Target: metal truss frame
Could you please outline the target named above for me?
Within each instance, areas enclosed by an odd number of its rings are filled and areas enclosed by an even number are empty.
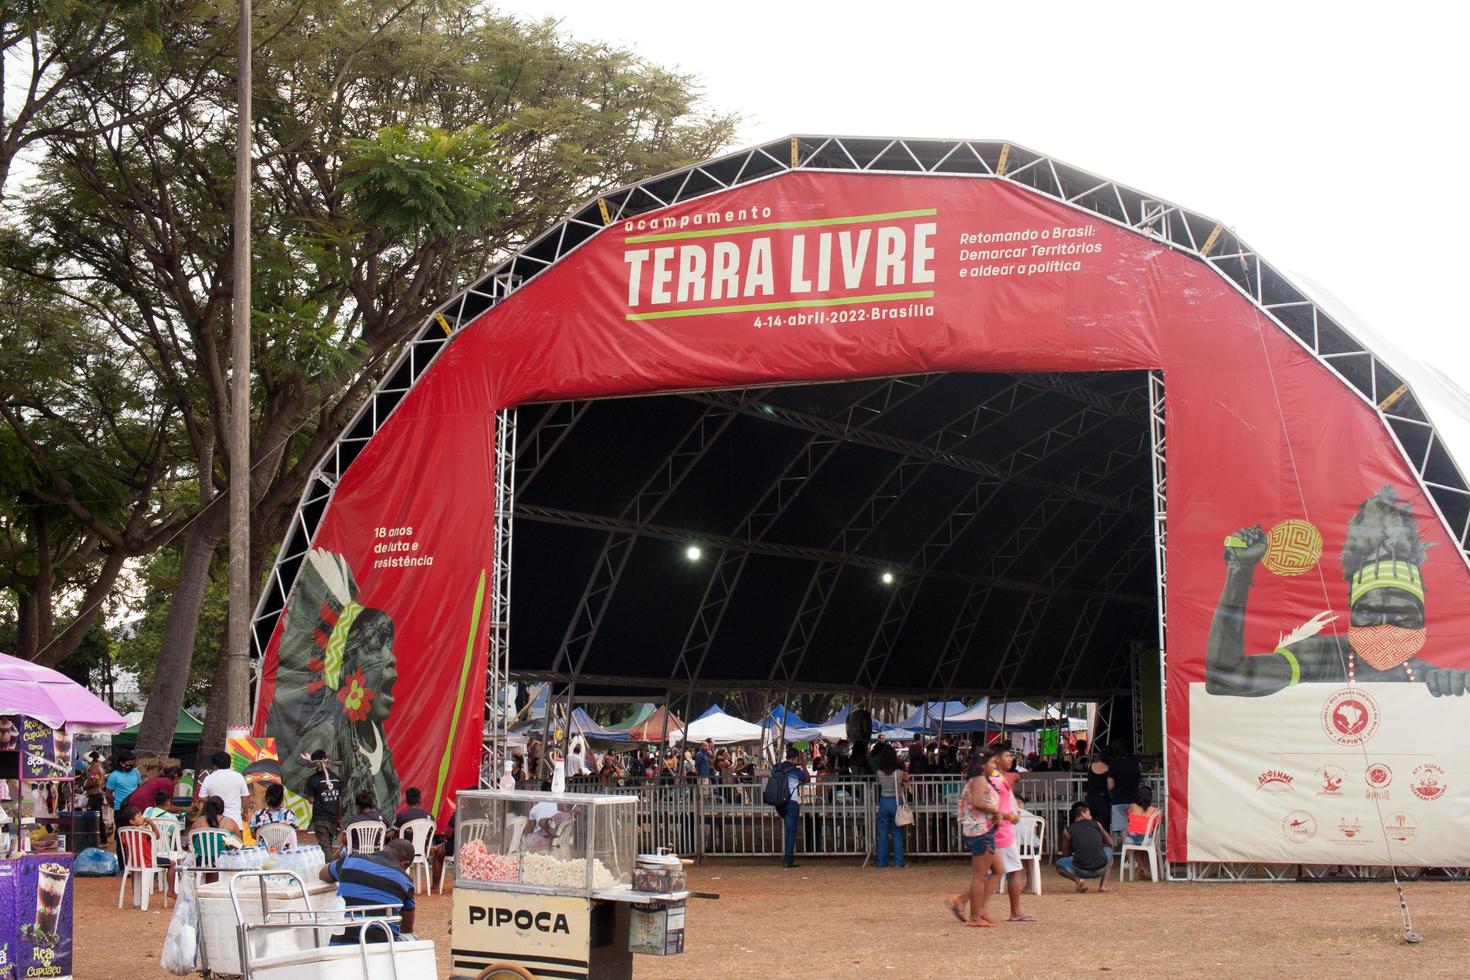
[[[953,683],[960,664],[965,660],[976,629],[989,601],[991,590],[975,582],[962,602],[930,679],[929,688],[941,690],[941,700],[947,700],[953,691]],[[1016,524],[1007,542],[990,555],[989,568],[993,575],[1004,576],[1039,536],[1040,530],[1056,518],[1069,501],[1054,495],[1041,498],[1028,514]],[[1029,593],[1027,602],[1041,595],[1079,595],[1089,602],[1107,602],[1126,577],[1109,576],[1106,589],[1071,591],[1053,576],[1042,589]],[[1079,471],[1079,479],[1088,478],[1087,486],[1099,484],[1111,476],[1123,465],[1137,459],[1139,451],[1125,452],[1126,446],[1109,451],[1099,470]],[[999,669],[991,684],[992,689],[1000,675]]]
[[[567,685],[564,697],[566,714],[570,715],[577,677],[582,671],[633,549],[641,535],[637,530],[627,535],[614,530],[608,533],[567,627],[552,665],[553,672],[560,671],[564,664],[570,664],[573,680]],[[623,508],[620,517],[640,527],[654,518],[735,419],[737,414],[722,406],[705,406],[671,451]],[[547,719],[547,740],[542,744],[549,744],[550,724],[555,713],[548,704]],[[568,723],[563,741],[564,754],[571,727]],[[543,753],[543,766],[549,761]]]
[[[1389,881],[1393,878],[1386,873],[1384,865],[1331,865],[1201,862],[1169,862],[1169,880],[1211,882],[1292,882],[1315,881]],[[1399,868],[1399,880],[1470,880],[1470,868],[1437,868],[1437,877],[1427,877],[1422,870]]]
[[[889,411],[937,383],[944,375],[917,375],[884,379],[845,408],[840,415],[844,436],[815,430],[736,526],[734,536],[752,542],[761,542],[843,443],[845,433],[864,430]],[[704,592],[672,670],[670,680],[684,684],[682,719],[688,724],[687,710],[709,651],[752,550],[748,548],[727,548],[720,550]]]
[[[1375,412],[1465,561],[1470,567],[1470,483],[1447,449],[1410,385],[1287,277],[1219,221],[1018,145],[1004,141],[924,140],[826,136],[793,136],[745,149],[623,187],[587,204],[534,239],[428,315],[309,477],[252,617],[252,645],[258,669],[340,477],[458,331],[617,221],[796,171],[942,176],[1001,181],[1146,237],[1160,245],[1204,263]],[[509,575],[508,533],[503,566]],[[511,500],[503,512],[520,512]],[[497,531],[502,512],[497,492]],[[508,577],[504,613],[508,623]],[[1164,572],[1160,551],[1160,596]]]
[[[984,480],[973,485],[919,548],[910,563],[922,570],[918,582],[902,582],[893,594],[858,670],[858,684],[866,681],[875,692],[903,629],[920,585],[995,497],[1003,484],[989,484]],[[1023,475],[1025,469],[1061,445],[1081,439],[1096,428],[1095,410],[1085,407],[1012,452],[1003,468]],[[1079,479],[1065,495],[1045,496],[1020,527],[1040,528],[1032,523],[1034,517],[1052,503],[1059,511],[1069,503],[1074,490],[1098,484],[1116,472],[1121,460],[1136,458],[1116,451],[1109,451],[1101,471],[1079,470]],[[1019,536],[1014,532],[1011,539],[1015,546],[1008,565],[1020,559],[1039,535]],[[1100,524],[1107,513],[1109,531],[1119,523],[1127,513],[1100,510],[1088,529]],[[1054,565],[1042,588],[1060,584]],[[1032,592],[1027,598],[1027,609],[1041,594]],[[1088,484],[1080,483],[1083,476],[1090,477]],[[1033,459],[1032,464],[1021,464],[1024,459]],[[970,606],[968,596],[962,610]],[[1078,555],[1077,564],[1086,556]],[[891,611],[898,606],[897,616]]]
[[[482,788],[493,785],[501,761],[507,757],[507,738],[512,706],[504,701],[509,683],[511,584],[514,500],[517,488],[517,433],[518,409],[510,408],[497,412],[494,463],[495,496],[493,565],[491,572],[491,613],[480,782]]]

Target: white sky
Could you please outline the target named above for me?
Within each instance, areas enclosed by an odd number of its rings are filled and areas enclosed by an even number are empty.
[[[1210,7],[1192,2],[897,3],[748,0],[745,4],[618,0],[512,0],[495,5],[518,16],[555,17],[577,40],[615,43],[701,78],[711,106],[746,116],[735,147],[795,133],[1007,139],[1219,219],[1279,268],[1306,277],[1335,294],[1375,329],[1470,387],[1470,317],[1458,294],[1466,281],[1462,257],[1470,210],[1461,171],[1469,157],[1470,5],[1443,3],[1366,4],[1244,0]]]

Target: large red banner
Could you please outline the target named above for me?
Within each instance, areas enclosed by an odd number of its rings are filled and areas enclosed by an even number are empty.
[[[1460,709],[1470,644],[1470,573],[1375,412],[1205,263],[1147,237],[997,179],[796,172],[614,224],[459,333],[341,481],[267,656],[257,727],[294,751],[321,743],[354,772],[349,782],[386,795],[412,783],[434,798],[475,783],[481,723],[491,541],[493,412],[528,401],[943,371],[1163,370],[1168,440],[1167,736],[1169,857],[1175,860],[1319,861],[1338,822],[1400,855],[1437,856],[1466,771],[1423,725]],[[1190,841],[1192,782],[1208,779],[1212,807],[1239,794],[1260,811],[1251,829]],[[1400,751],[1390,786],[1376,786],[1371,725]],[[1304,798],[1318,771],[1350,773],[1354,792]],[[1195,705],[1207,705],[1208,727],[1192,728]],[[1276,732],[1301,731],[1302,744],[1284,744]],[[1288,791],[1259,789],[1281,772]]]

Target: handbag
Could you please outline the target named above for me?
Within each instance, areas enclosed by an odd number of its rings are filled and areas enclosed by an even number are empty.
[[[901,828],[914,824],[914,814],[907,802],[907,791],[905,787],[900,790],[901,794],[896,809],[894,817],[894,825]],[[896,770],[894,776],[897,789],[898,777]]]
[[[968,837],[979,836],[992,830],[994,825],[988,812],[977,809],[972,803],[968,783],[965,790],[961,795],[958,813],[962,835]],[[998,806],[999,794],[987,781],[982,781],[981,806]]]

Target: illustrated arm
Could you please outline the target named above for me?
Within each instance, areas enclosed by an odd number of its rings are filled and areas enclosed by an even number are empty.
[[[1244,646],[1246,605],[1256,565],[1266,552],[1266,535],[1258,525],[1235,532],[1225,550],[1226,578],[1207,641],[1206,689],[1210,694],[1248,697],[1268,695],[1296,683],[1301,678],[1301,667],[1294,653],[1284,647],[1269,655],[1246,656]]]

